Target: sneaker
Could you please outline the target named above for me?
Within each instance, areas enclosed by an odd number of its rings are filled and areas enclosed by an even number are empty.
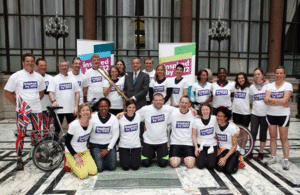
[[[283,170],[289,170],[290,166],[290,162],[287,160],[283,160],[283,162],[282,166]]]
[[[33,153],[34,148],[31,148],[29,155],[29,158],[32,159]]]
[[[265,161],[266,166],[267,164],[268,166],[276,163],[276,158],[272,157],[266,162]]]
[[[251,153],[247,156],[246,156],[245,160],[248,161],[250,161],[253,157],[253,153]]]
[[[245,154],[245,150],[242,148],[240,148],[240,154],[243,155]]]
[[[16,170],[20,171],[24,170],[24,164],[22,160],[23,159],[18,159],[17,162]]]
[[[257,158],[258,161],[262,161],[264,158],[264,153],[260,153],[260,151]]]

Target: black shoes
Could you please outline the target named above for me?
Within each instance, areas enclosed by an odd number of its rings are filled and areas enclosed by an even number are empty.
[[[25,170],[24,169],[24,164],[22,160],[23,159],[18,159],[17,162],[16,170],[19,171]]]
[[[258,161],[262,161],[264,158],[264,153],[260,153],[260,151],[257,158]]]

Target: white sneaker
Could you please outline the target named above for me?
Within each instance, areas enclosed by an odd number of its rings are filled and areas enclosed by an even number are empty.
[[[268,161],[265,162],[266,166],[267,164],[268,166],[276,163],[276,158],[271,157]]]
[[[282,166],[283,170],[289,170],[290,166],[290,162],[287,160],[283,160],[283,162]]]
[[[245,154],[245,150],[242,148],[240,148],[240,154],[243,155]]]

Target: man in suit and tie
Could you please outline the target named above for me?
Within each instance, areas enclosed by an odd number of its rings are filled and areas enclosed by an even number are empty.
[[[141,63],[139,58],[133,58],[132,60],[132,64],[133,72],[128,73],[125,77],[124,90],[125,95],[129,98],[137,101],[137,109],[139,109],[144,106],[146,105],[146,97],[147,93],[149,90],[149,75],[141,71],[140,72]]]

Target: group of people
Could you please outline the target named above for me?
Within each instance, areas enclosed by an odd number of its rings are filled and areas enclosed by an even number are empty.
[[[17,170],[23,170],[24,166],[22,159],[23,142],[27,126],[19,118],[25,115],[32,120],[33,128],[31,136],[33,145],[34,137],[39,137],[35,130],[40,130],[43,122],[44,129],[50,129],[51,119],[46,111],[46,106],[62,106],[63,109],[58,110],[58,117],[61,123],[65,117],[69,125],[66,139],[65,158],[64,167],[66,171],[73,171],[81,180],[105,169],[112,170],[116,169],[117,164],[116,145],[118,145],[119,156],[121,167],[125,170],[131,169],[136,170],[141,166],[149,167],[156,156],[158,166],[165,167],[170,161],[171,167],[177,167],[181,162],[183,156],[185,166],[192,169],[195,165],[199,168],[215,169],[227,173],[234,173],[243,166],[239,156],[244,152],[238,147],[237,140],[240,135],[239,129],[234,123],[248,127],[251,120],[251,131],[255,140],[260,125],[260,151],[258,158],[263,160],[263,152],[266,141],[267,128],[269,127],[271,140],[271,158],[267,163],[272,164],[276,162],[276,142],[278,125],[283,146],[285,171],[289,168],[287,135],[289,120],[289,106],[287,102],[291,95],[293,89],[291,84],[284,81],[285,72],[283,67],[277,68],[275,74],[276,82],[271,84],[263,78],[263,71],[259,68],[255,69],[254,74],[255,80],[251,87],[246,74],[242,73],[238,74],[235,81],[228,81],[226,70],[221,68],[218,72],[218,78],[212,83],[208,83],[208,72],[201,69],[197,75],[197,82],[192,85],[191,93],[188,97],[188,87],[190,83],[183,77],[184,66],[179,63],[176,67],[176,78],[166,78],[166,70],[164,65],[159,63],[153,71],[153,60],[150,56],[144,59],[145,70],[140,71],[141,63],[139,58],[132,58],[132,66],[133,72],[126,73],[124,61],[120,60],[107,71],[112,80],[106,80],[99,72],[100,58],[96,53],[91,57],[92,67],[84,74],[80,72],[81,62],[80,58],[74,58],[72,62],[73,69],[68,73],[70,66],[67,60],[62,60],[59,65],[60,73],[54,77],[47,74],[46,60],[40,58],[36,60],[32,54],[24,54],[22,61],[24,69],[13,74],[9,79],[5,87],[5,95],[11,103],[17,106],[17,122],[18,132],[16,144],[17,158]],[[27,103],[32,111],[27,114],[19,108],[23,102]],[[55,131],[54,140],[58,139],[60,128],[58,122],[54,119]],[[84,101],[91,101],[96,98],[97,102],[93,108]],[[127,102],[122,98],[123,94],[128,97]],[[233,112],[233,123],[229,121]],[[235,98],[231,104],[231,95]],[[33,71],[36,63],[37,72]],[[171,148],[168,152],[168,142]],[[172,125],[169,131],[168,125]]]

